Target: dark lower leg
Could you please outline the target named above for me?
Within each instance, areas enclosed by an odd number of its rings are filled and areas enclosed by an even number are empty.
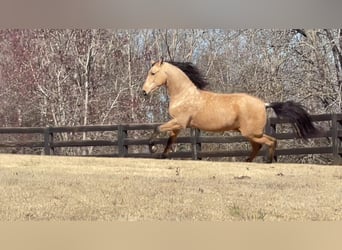
[[[149,142],[149,149],[150,153],[155,153],[156,151],[155,143],[154,140],[160,132],[159,129],[159,127],[156,127],[154,130],[154,131],[150,137]]]
[[[178,135],[180,131],[179,130],[175,130],[173,131],[172,131],[169,137],[166,145],[164,150],[162,154],[163,157],[166,157],[169,152],[170,152],[172,148],[172,144],[176,141],[177,135]]]
[[[267,144],[269,147],[269,156],[268,163],[272,163],[273,159],[276,161],[277,161],[277,159],[275,155],[275,151],[277,143],[276,139],[273,137],[266,135],[264,135],[265,139],[266,137],[268,141],[269,139],[269,143]]]
[[[157,127],[154,131],[149,140],[149,149],[151,153],[157,152],[156,151],[156,149],[154,141],[155,138],[159,133],[164,132],[171,131],[171,135],[168,141],[168,143],[166,149],[165,149],[163,154],[168,152],[171,145],[177,136],[177,135],[180,130],[181,129],[186,127],[180,123],[179,123],[177,119],[173,119]]]
[[[253,160],[257,155],[259,151],[262,146],[260,143],[257,143],[253,141],[250,141],[250,142],[252,146],[252,152],[250,156],[245,160],[248,162],[252,162]]]
[[[264,144],[268,146],[269,148],[269,156],[268,163],[272,163],[274,156],[276,145],[276,139],[270,136],[263,134],[263,135],[259,137],[260,136],[254,136],[248,137],[251,142],[253,147],[254,147],[253,144],[253,143]],[[253,148],[253,152],[251,156],[253,156],[254,150],[254,148]],[[261,149],[259,147],[259,149],[256,153]]]

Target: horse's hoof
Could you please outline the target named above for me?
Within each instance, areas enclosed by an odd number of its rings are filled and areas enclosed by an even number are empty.
[[[150,143],[149,145],[149,149],[150,153],[155,153],[157,150],[157,148],[154,143]]]

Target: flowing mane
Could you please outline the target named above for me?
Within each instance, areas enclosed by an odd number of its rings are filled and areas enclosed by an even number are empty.
[[[197,67],[190,62],[184,62],[166,61],[169,63],[177,67],[183,71],[189,78],[194,84],[198,89],[203,89],[209,84],[205,78],[201,73]]]

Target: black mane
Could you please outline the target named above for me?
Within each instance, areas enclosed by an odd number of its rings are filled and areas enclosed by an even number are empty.
[[[198,89],[203,89],[209,84],[205,78],[201,73],[197,67],[190,62],[181,62],[169,61],[167,62],[177,67],[183,71],[189,78],[194,84]]]

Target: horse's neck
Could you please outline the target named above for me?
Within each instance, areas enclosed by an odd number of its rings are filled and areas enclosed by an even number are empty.
[[[183,72],[178,73],[177,71],[176,74],[168,74],[167,87],[169,95],[171,100],[176,97],[182,95],[193,95],[198,92],[197,88]]]

